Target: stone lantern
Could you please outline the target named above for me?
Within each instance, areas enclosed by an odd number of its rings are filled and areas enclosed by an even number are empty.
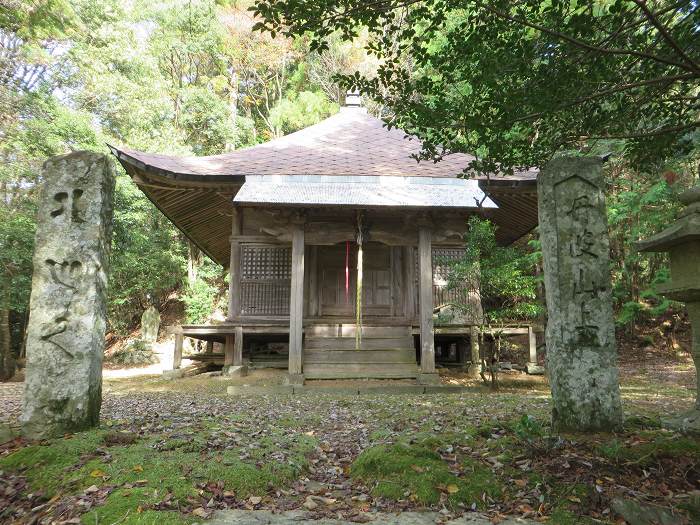
[[[692,357],[696,368],[698,387],[695,406],[691,411],[668,419],[664,422],[669,426],[680,430],[700,432],[700,186],[696,186],[680,194],[680,200],[686,207],[674,223],[658,234],[637,244],[639,251],[650,252],[668,252],[670,259],[671,281],[659,287],[659,292],[672,299],[686,303],[692,330]]]

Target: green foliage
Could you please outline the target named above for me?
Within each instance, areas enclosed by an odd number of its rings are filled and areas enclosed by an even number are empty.
[[[652,4],[624,0],[478,1],[450,0],[366,2],[353,0],[344,3],[341,11],[334,0],[309,3],[296,0],[258,0],[253,10],[263,18],[256,28],[288,35],[311,34],[313,49],[327,49],[337,33],[350,42],[364,30],[370,34],[365,47],[379,60],[378,71],[363,75],[355,72],[343,76],[344,84],[358,86],[363,93],[378,98],[392,110],[391,123],[424,139],[424,158],[429,159],[457,151],[477,155],[469,168],[495,173],[519,166],[541,166],[555,154],[567,150],[579,152],[602,139],[625,139],[624,153],[641,165],[687,154],[698,142],[697,98],[687,93],[696,93],[700,80],[696,29],[700,21],[700,12],[693,3],[664,1]]]
[[[201,267],[198,268],[196,281],[188,285],[182,297],[185,306],[186,322],[194,324],[204,323],[212,313],[215,305],[217,297],[222,289],[221,269],[216,265],[207,260],[205,260]]]
[[[308,51],[303,43],[265,37],[251,31],[247,15],[236,3],[211,0],[176,0],[120,2],[116,0],[43,0],[13,3],[13,9],[0,9],[0,32],[4,44],[0,66],[0,286],[0,304],[10,306],[12,319],[21,319],[28,308],[36,208],[42,163],[50,156],[83,149],[108,153],[105,143],[121,144],[132,149],[183,155],[210,155],[254,144],[270,136],[314,123],[336,110],[306,76]],[[181,288],[186,275],[188,252],[185,238],[173,227],[119,168],[116,188],[109,296],[109,329],[124,334],[136,324],[148,303],[162,304],[171,293]],[[219,273],[195,284],[187,295],[189,319],[204,320],[221,285]],[[23,326],[12,326],[13,334],[22,334]],[[274,134],[269,119],[274,108],[275,115]]]
[[[543,428],[536,418],[530,415],[524,414],[515,424],[513,429],[516,436],[523,441],[530,441],[544,437],[545,433]]]
[[[328,101],[322,93],[318,92],[303,91],[293,96],[288,96],[281,100],[270,112],[270,122],[274,127],[280,129],[285,135],[316,123],[322,120],[338,110],[338,106]]]
[[[650,320],[674,309],[674,303],[658,294],[657,287],[670,279],[667,254],[651,254],[637,252],[635,245],[637,240],[650,237],[672,222],[680,210],[676,195],[689,183],[674,175],[680,179],[673,186],[657,176],[636,172],[622,159],[607,167],[607,177],[610,190],[607,201],[611,251],[612,280],[617,325],[632,327],[636,322]],[[688,177],[691,164],[681,163],[677,167]]]
[[[28,209],[18,209],[12,210],[8,207],[0,205],[0,259],[0,306],[13,310],[23,311],[26,306],[31,289],[32,269],[32,262],[35,224],[34,219],[35,211],[30,202],[25,204]]]
[[[126,175],[118,176],[115,194],[115,209],[110,276],[109,301],[109,316],[110,324],[113,329],[122,331],[138,322],[145,305],[152,303],[161,304],[170,292],[180,284],[185,274],[185,250],[176,231],[167,220],[134,185]]]
[[[494,226],[490,221],[474,216],[469,219],[467,233],[465,237],[465,252],[463,257],[452,264],[448,278],[448,286],[457,287],[466,286],[471,293],[479,297],[486,323],[502,322],[507,320],[530,319],[539,314],[541,307],[536,296],[538,280],[534,273],[534,264],[538,257],[516,246],[505,247],[497,245]],[[473,305],[457,305],[468,311]]]
[[[109,360],[116,364],[128,366],[142,366],[152,364],[158,361],[151,345],[147,345],[144,341],[136,339],[121,347],[111,355]]]
[[[192,285],[187,288],[182,298],[185,304],[186,318],[186,323],[199,324],[204,323],[212,312],[216,291],[216,287],[203,280],[198,280]]]
[[[183,114],[180,118],[180,123],[186,134],[185,142],[191,146],[195,155],[209,155],[219,153],[225,149],[226,145],[234,140],[235,133],[234,124],[230,118],[230,110],[226,102],[217,97],[209,87],[197,87],[189,88],[183,92],[181,101]]]
[[[392,0],[380,4],[350,0],[340,12],[331,0],[308,3],[295,0],[257,0],[253,11],[262,17],[256,29],[289,35],[311,35],[311,48],[335,51],[339,41],[358,43],[376,60],[376,69],[337,72],[344,87],[354,86],[383,105],[389,126],[397,126],[423,139],[422,159],[435,160],[455,151],[475,155],[465,173],[507,173],[516,168],[541,166],[558,154],[614,154],[607,166],[613,285],[618,325],[632,328],[634,323],[668,313],[675,305],[657,294],[655,286],[668,276],[665,255],[638,254],[633,243],[666,227],[677,212],[673,182],[680,188],[697,183],[698,144],[700,137],[696,95],[700,81],[696,29],[700,21],[700,10],[692,3],[657,2],[653,4],[623,0],[480,1],[434,0],[417,3],[404,0]],[[527,308],[516,315],[531,316],[535,312]]]

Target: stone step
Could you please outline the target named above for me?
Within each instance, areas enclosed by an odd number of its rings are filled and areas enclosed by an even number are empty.
[[[335,337],[307,336],[304,341],[304,349],[333,349],[356,350],[356,341],[355,337]],[[363,337],[360,342],[360,350],[401,348],[412,349],[414,345],[413,337],[404,336],[402,337],[375,337],[373,338]]]
[[[356,326],[353,324],[319,324],[306,327],[305,332],[307,338],[319,336],[332,337],[354,337],[356,333]],[[412,331],[410,326],[363,326],[361,331],[363,338],[384,337],[394,337],[411,336]]]

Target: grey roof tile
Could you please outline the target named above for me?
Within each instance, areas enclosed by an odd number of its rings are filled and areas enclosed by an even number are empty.
[[[322,122],[286,136],[266,143],[220,155],[197,157],[179,157],[147,153],[121,148],[117,149],[137,161],[151,167],[173,173],[195,175],[344,175],[423,177],[457,177],[474,157],[464,154],[450,154],[438,163],[430,161],[417,162],[412,156],[421,151],[421,142],[415,138],[409,139],[401,129],[386,129],[382,121],[367,114],[363,108],[346,107]],[[535,176],[535,172],[525,172],[519,175],[526,177]]]

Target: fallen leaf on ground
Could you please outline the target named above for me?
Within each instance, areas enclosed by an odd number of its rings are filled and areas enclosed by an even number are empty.
[[[204,508],[200,507],[198,507],[192,511],[192,514],[199,517],[204,518],[208,518],[208,513]]]

